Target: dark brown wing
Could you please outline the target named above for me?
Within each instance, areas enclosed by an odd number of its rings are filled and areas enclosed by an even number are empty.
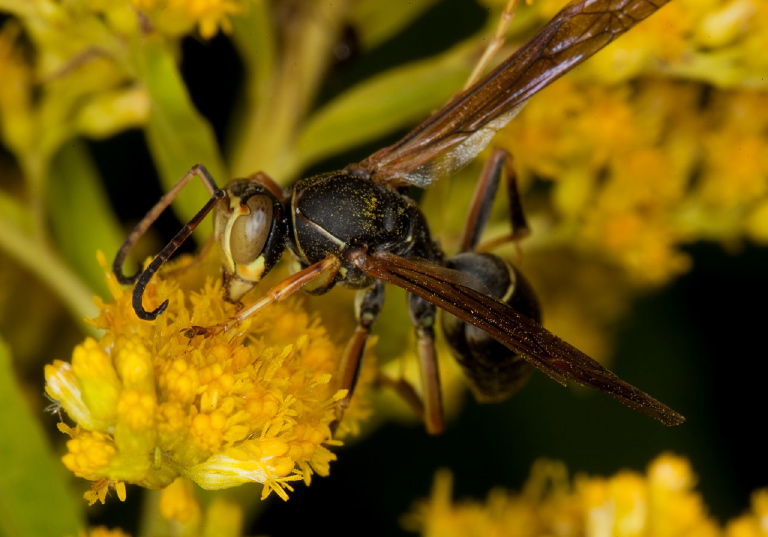
[[[509,122],[528,98],[588,58],[664,5],[670,0],[579,0],[571,3],[562,10],[527,43],[492,71],[468,89],[458,94],[442,108],[396,143],[377,152],[354,167],[361,168],[377,182],[396,185],[409,184],[424,187],[438,177],[450,174],[471,160],[488,145],[495,132]]]
[[[386,252],[379,252],[356,259],[355,264],[367,274],[382,281],[394,284],[430,302],[449,313],[480,328],[564,386],[567,380],[572,380],[604,392],[630,407],[654,418],[666,425],[676,425],[684,422],[684,417],[647,394],[626,382],[585,354],[553,334],[534,321],[522,315],[503,302],[467,287],[465,274],[426,261],[408,259]]]

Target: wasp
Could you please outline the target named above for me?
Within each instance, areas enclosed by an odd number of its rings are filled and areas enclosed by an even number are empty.
[[[344,353],[338,375],[339,388],[349,391],[336,413],[340,419],[353,391],[366,341],[383,305],[385,282],[408,291],[408,309],[416,333],[423,395],[401,382],[392,384],[419,412],[431,434],[444,428],[434,341],[438,309],[443,310],[441,329],[480,400],[501,400],[515,391],[535,367],[563,385],[570,380],[598,389],[621,402],[670,426],[684,422],[681,415],[622,379],[540,325],[539,305],[531,288],[519,271],[498,255],[477,252],[478,241],[508,158],[497,150],[481,175],[465,228],[460,253],[449,258],[433,238],[426,217],[408,193],[410,187],[422,188],[465,165],[489,144],[494,134],[511,120],[530,97],[666,4],[668,0],[577,0],[567,5],[522,47],[471,86],[455,95],[449,102],[397,142],[344,169],[301,179],[285,192],[262,171],[221,189],[203,166],[194,166],[154,207],[127,238],[114,259],[113,270],[123,284],[133,284],[133,306],[140,319],[153,320],[169,305],[167,300],[152,312],[143,309],[143,293],[150,279],[209,213],[214,211],[214,237],[222,249],[225,299],[236,303],[272,269],[287,248],[300,268],[239,313],[216,326],[190,326],[185,332],[189,338],[220,333],[300,289],[319,295],[340,284],[358,290],[355,312],[358,325]],[[121,268],[132,246],[191,179],[200,178],[212,196],[144,270],[125,277]],[[513,172],[507,174],[511,200],[516,201]]]

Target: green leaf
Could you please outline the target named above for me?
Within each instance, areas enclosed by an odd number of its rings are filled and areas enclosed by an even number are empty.
[[[114,215],[96,169],[83,143],[74,141],[63,146],[54,158],[50,171],[50,179],[48,187],[51,227],[58,250],[78,274],[101,296],[109,296],[101,267],[97,263],[95,254],[98,249],[104,251],[108,258],[112,257],[119,247],[123,239],[123,232]]]
[[[323,158],[376,139],[426,118],[436,108],[443,104],[464,84],[469,72],[468,66],[453,54],[449,54],[441,59],[430,59],[413,63],[394,69],[365,81],[331,102],[312,116],[301,133],[297,145],[304,167]]]
[[[14,259],[45,284],[58,296],[71,312],[86,333],[94,333],[95,329],[85,323],[84,318],[94,317],[98,312],[93,302],[93,292],[70,268],[55,251],[42,241],[38,240],[14,226],[13,223],[0,218],[0,250]]]
[[[250,99],[260,103],[269,92],[270,81],[274,73],[276,61],[276,43],[275,28],[272,23],[272,15],[269,4],[263,2],[253,3],[246,12],[232,18],[233,30],[232,38],[248,74],[249,88]],[[247,102],[242,104],[247,107]]]
[[[263,8],[257,12],[261,15],[237,19],[235,39],[244,61],[246,77],[243,103],[233,123],[230,138],[230,162],[235,176],[246,176],[257,170],[265,170],[280,184],[285,184],[300,171],[296,165],[294,141],[299,130],[326,74],[328,62],[347,13],[344,2],[302,2],[290,13],[290,23],[267,31],[259,30],[266,23],[273,23],[273,18],[265,19]],[[281,45],[277,55],[276,42]]]
[[[138,69],[138,77],[145,85],[150,96],[151,110],[146,132],[148,145],[158,169],[164,189],[168,190],[174,185],[196,164],[203,164],[222,187],[229,181],[211,126],[193,105],[171,52],[159,39],[145,36],[133,49]],[[179,194],[173,206],[183,221],[189,221],[211,196],[201,185],[191,185]]]
[[[28,232],[32,227],[32,219],[29,208],[23,205],[13,196],[3,191],[0,191],[0,218],[8,224]]]
[[[0,342],[0,451],[3,469],[0,473],[0,535],[11,537],[39,536],[52,537],[75,536],[85,526],[81,502],[77,501],[68,487],[64,469],[59,459],[52,451],[40,423],[30,411],[15,379],[15,375],[11,365],[10,351],[4,342]]]
[[[397,34],[406,26],[438,2],[440,0],[414,0],[399,3],[395,9],[390,0],[361,0],[353,4],[350,18],[352,26],[357,30],[363,48],[368,49],[373,48]]]

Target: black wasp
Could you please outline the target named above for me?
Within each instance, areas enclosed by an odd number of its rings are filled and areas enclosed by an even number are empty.
[[[195,166],[153,208],[125,241],[112,266],[122,283],[134,283],[133,306],[140,319],[153,320],[165,310],[168,300],[154,311],[146,311],[141,303],[147,282],[209,212],[214,209],[214,237],[222,245],[225,299],[237,303],[276,263],[287,247],[302,268],[268,291],[263,297],[220,325],[186,329],[189,338],[221,332],[251,316],[275,300],[282,300],[299,289],[320,295],[339,283],[359,290],[356,313],[359,324],[345,351],[339,373],[339,388],[348,389],[350,396],[339,405],[339,417],[351,396],[366,340],[383,303],[385,281],[408,290],[410,316],[416,330],[423,387],[423,399],[409,386],[396,386],[422,415],[430,433],[443,429],[442,408],[433,340],[438,308],[444,310],[442,325],[448,341],[480,399],[497,400],[510,395],[530,373],[532,365],[564,385],[569,379],[601,390],[621,402],[668,425],[680,424],[684,417],[623,380],[540,325],[538,303],[524,278],[501,257],[474,252],[504,167],[504,153],[496,152],[481,177],[466,225],[460,253],[449,259],[432,238],[424,213],[405,193],[407,187],[424,187],[464,165],[488,145],[496,131],[508,123],[528,98],[666,4],[668,0],[578,0],[566,6],[524,46],[469,88],[458,93],[446,105],[396,143],[345,169],[302,179],[285,192],[263,173],[233,182],[220,190],[203,166]],[[200,177],[211,193],[211,199],[143,271],[129,278],[122,274],[122,266],[131,247],[193,177]]]

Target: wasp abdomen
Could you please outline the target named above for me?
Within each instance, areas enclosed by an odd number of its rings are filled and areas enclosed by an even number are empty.
[[[442,314],[442,329],[454,356],[464,371],[474,395],[479,402],[497,402],[505,399],[517,392],[531,375],[533,368],[527,361],[477,327],[448,314]],[[506,303],[520,313],[538,322],[541,318],[539,305],[531,286],[514,267],[501,258],[493,254],[468,252],[456,255],[448,261],[448,267],[469,275],[485,286],[490,294]]]

